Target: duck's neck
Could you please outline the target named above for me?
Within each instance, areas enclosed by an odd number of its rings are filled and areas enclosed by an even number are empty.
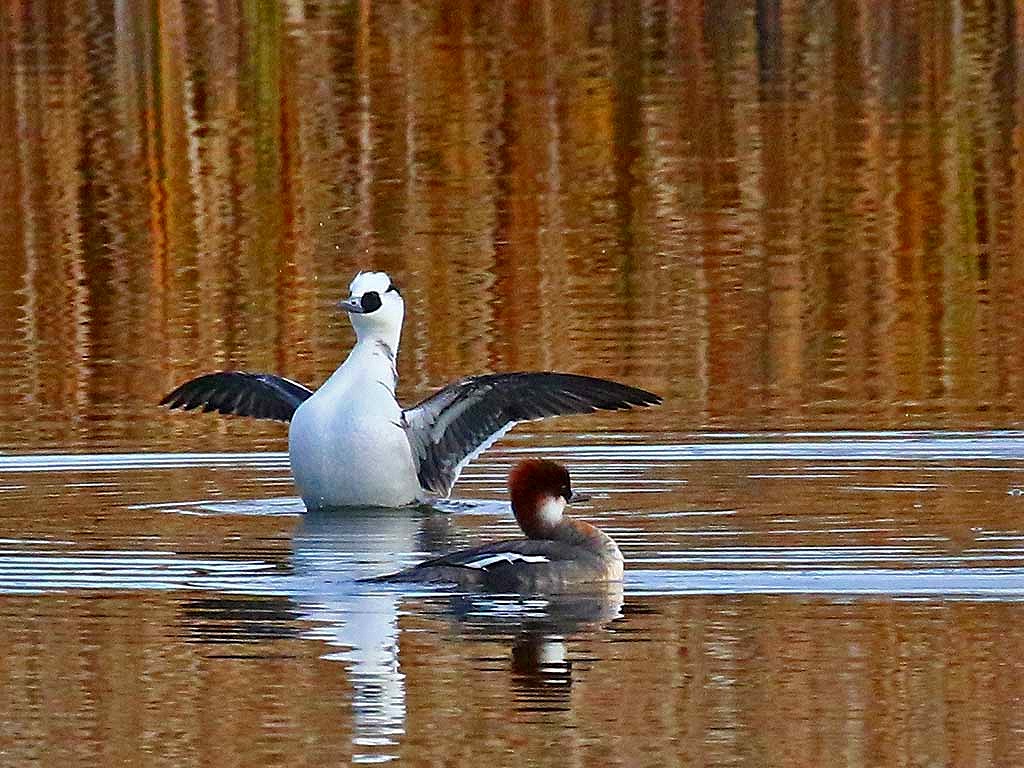
[[[377,335],[358,338],[347,359],[335,372],[328,381],[337,380],[349,381],[353,377],[377,382],[390,390],[394,394],[397,382],[397,361],[398,339],[396,333],[394,339],[385,339]]]
[[[532,538],[549,539],[585,548],[620,561],[622,556],[618,546],[610,536],[595,526],[585,521],[564,517],[558,523],[543,530],[533,532],[540,535],[528,535]]]
[[[367,345],[372,347],[383,346],[391,350],[392,356],[397,358],[402,328],[401,323],[393,324],[380,324],[369,327],[355,328],[357,340],[356,345],[357,349],[360,345]]]

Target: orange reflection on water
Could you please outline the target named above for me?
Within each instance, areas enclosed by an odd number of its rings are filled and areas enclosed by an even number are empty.
[[[392,270],[409,300],[402,385],[410,398],[460,374],[489,369],[560,368],[625,378],[668,395],[662,412],[627,417],[634,428],[760,428],[1006,425],[1019,423],[1021,312],[1018,43],[1011,9],[929,5],[903,10],[848,3],[818,13],[798,5],[679,5],[365,5],[323,8],[299,3],[216,9],[176,2],[93,11],[74,3],[5,5],[10,44],[0,62],[2,158],[0,316],[9,328],[0,415],[28,444],[162,440],[175,426],[147,409],[170,385],[201,370],[231,366],[275,371],[316,385],[336,365],[351,337],[330,306],[358,267]]]

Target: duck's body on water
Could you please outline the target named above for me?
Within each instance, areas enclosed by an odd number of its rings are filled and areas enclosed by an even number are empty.
[[[371,581],[445,583],[504,592],[535,593],[556,593],[578,590],[591,585],[620,581],[623,577],[624,561],[620,550],[610,536],[587,522],[564,517],[564,508],[569,503],[584,499],[572,491],[569,473],[565,467],[552,461],[532,459],[519,463],[509,475],[509,488],[513,512],[526,538],[498,542],[455,552],[426,561],[406,570],[376,578]]]

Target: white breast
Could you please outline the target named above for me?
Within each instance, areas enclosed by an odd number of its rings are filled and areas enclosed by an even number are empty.
[[[294,479],[306,506],[311,509],[345,506],[401,506],[419,501],[422,493],[416,475],[410,447],[401,423],[402,411],[393,394],[393,374],[389,363],[372,356],[358,356],[355,349],[343,366],[311,397],[297,409],[291,422],[289,434],[289,452]]]

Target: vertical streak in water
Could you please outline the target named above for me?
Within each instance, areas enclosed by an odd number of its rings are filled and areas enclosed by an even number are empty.
[[[167,198],[165,180],[166,176],[161,149],[163,140],[161,122],[158,117],[162,94],[162,79],[158,63],[160,59],[160,19],[156,8],[158,0],[148,0],[145,4],[145,18],[137,46],[139,55],[138,66],[142,80],[140,98],[140,153],[144,166],[142,170],[145,194],[149,251],[147,259],[149,267],[150,289],[149,314],[152,333],[149,337],[161,349],[166,351],[165,361],[172,362],[181,358],[180,350],[176,350],[174,342],[182,337],[178,334],[167,333],[172,326],[170,305],[172,292],[170,283]]]
[[[2,3],[0,7],[0,142],[7,150],[0,153],[0,178],[7,180],[0,192],[0,230],[7,235],[0,240],[0,257],[7,268],[3,277],[11,278],[24,272],[16,267],[20,255],[18,245],[25,237],[22,224],[25,211],[19,199],[23,193],[24,188],[19,171],[21,151],[12,150],[21,144],[20,124],[23,113],[18,107],[21,94],[17,51],[22,45],[16,33],[15,17],[18,7],[11,3]]]
[[[796,109],[791,106],[792,89],[786,78],[784,64],[787,49],[780,4],[774,0],[761,0],[757,5],[756,25],[759,75],[757,119],[760,127],[761,211],[764,257],[768,273],[767,300],[767,379],[769,406],[779,408],[787,417],[796,415],[806,393],[803,387],[803,354],[806,347],[802,319],[804,303],[807,299],[799,255],[797,218],[803,214],[793,203],[789,167],[794,149],[791,137],[793,113]]]
[[[429,174],[421,171],[418,154],[428,146],[427,131],[421,125],[419,109],[423,100],[420,88],[423,74],[418,71],[417,62],[421,41],[419,31],[418,7],[410,0],[401,0],[399,13],[400,65],[402,118],[404,122],[404,147],[403,167],[405,178],[401,223],[406,236],[429,228],[426,202],[430,196],[427,190]],[[421,322],[407,323],[404,333],[403,359],[416,361],[409,367],[417,375],[412,384],[417,391],[423,387],[429,370],[430,352],[429,332],[421,335],[421,329],[430,327],[421,317]],[[420,302],[424,299],[412,286],[402,285],[407,318],[424,306]],[[411,266],[407,273],[408,279],[420,271],[417,267]],[[416,263],[415,255],[411,255],[408,262],[412,265]],[[418,240],[411,240],[409,247],[414,248]],[[429,120],[424,116],[424,126],[429,126]]]
[[[304,329],[300,321],[302,313],[296,311],[302,304],[305,280],[301,263],[296,257],[302,233],[303,203],[306,197],[305,180],[302,170],[302,103],[299,84],[300,37],[304,37],[303,8],[298,3],[284,4],[278,23],[278,88],[280,95],[280,116],[278,134],[279,158],[277,187],[280,191],[281,203],[275,242],[277,250],[276,259],[281,276],[275,298],[275,370],[296,373],[303,349]]]
[[[864,74],[865,111],[867,118],[867,178],[872,194],[871,201],[875,220],[873,235],[867,241],[876,265],[875,278],[872,282],[871,293],[875,308],[872,327],[873,347],[868,370],[874,397],[893,419],[900,419],[902,410],[898,404],[904,399],[901,395],[897,374],[904,351],[901,337],[898,333],[901,301],[899,216],[896,204],[900,172],[900,166],[893,126],[895,122],[886,99],[886,83],[880,70],[878,51],[879,27],[878,17],[867,0],[859,0],[856,10],[861,23],[860,35],[864,52],[860,59]]]
[[[624,305],[628,316],[634,311],[633,282],[636,267],[634,250],[635,244],[637,177],[642,156],[640,149],[642,133],[643,55],[643,39],[639,0],[612,0],[612,74],[613,94],[612,107],[614,198],[617,214],[616,222],[619,272],[619,288],[625,300]]]
[[[186,166],[186,184],[190,191],[193,202],[191,216],[200,235],[197,239],[201,245],[203,235],[211,230],[211,213],[214,209],[212,202],[204,194],[200,133],[204,127],[197,117],[196,102],[199,90],[206,86],[195,77],[195,68],[204,52],[200,50],[193,50],[186,30],[191,24],[204,29],[206,19],[190,16],[182,5],[176,5],[180,28],[179,51],[183,60],[181,68],[181,105]]]
[[[358,171],[356,204],[359,208],[353,214],[357,223],[358,259],[368,259],[372,254],[373,210],[372,190],[373,160],[372,70],[372,0],[358,0],[359,13],[355,65],[359,87],[357,119],[359,124]]]
[[[516,107],[516,95],[510,72],[513,66],[509,56],[504,55],[496,65],[497,93],[493,119],[492,160],[494,215],[491,232],[494,277],[490,287],[495,301],[492,315],[496,333],[495,346],[514,344],[515,338],[506,338],[514,322],[507,302],[500,302],[500,298],[521,294],[512,265],[515,223],[513,214],[514,176],[513,146],[518,138],[515,119]],[[498,27],[500,34],[507,35],[512,22],[509,18],[513,7],[503,4]],[[517,367],[514,348],[505,352],[505,363]],[[492,353],[490,358],[496,358],[498,353]]]
[[[1008,64],[1012,68],[1009,76],[1013,83],[1014,97],[1011,112],[1012,129],[1008,141],[1011,157],[1009,165],[1011,180],[1009,192],[1010,199],[1008,214],[1011,232],[1007,242],[1012,256],[1008,258],[1007,281],[1007,294],[1012,296],[1014,288],[1024,285],[1024,260],[1019,257],[1024,251],[1024,12],[1018,9],[1015,15],[1015,25],[1010,32],[1013,58]],[[1005,344],[1007,357],[1008,381],[1007,390],[1008,400],[1019,402],[1024,394],[1024,344],[1018,343]],[[1000,302],[1002,318],[1008,329],[1008,338],[1019,342],[1021,331],[1024,327],[1024,302],[1018,301]]]
[[[16,36],[14,16],[17,9],[13,4],[3,2],[0,6],[0,147],[0,177],[4,182],[0,189],[0,232],[6,233],[0,240],[0,296],[7,298],[0,302],[0,327],[6,329],[0,347],[0,414],[14,413],[23,396],[25,375],[25,337],[30,331],[25,315],[25,278],[27,267],[24,245],[26,238],[24,198],[25,186],[21,176],[22,156],[18,102],[20,92],[16,53],[19,42]]]
[[[694,188],[695,210],[689,211],[680,204],[679,225],[687,235],[687,240],[693,252],[689,260],[693,276],[691,292],[692,307],[680,307],[693,315],[693,338],[694,384],[692,397],[702,424],[710,420],[711,360],[710,303],[707,261],[704,251],[704,222],[706,217],[702,207],[706,194],[701,181],[701,135],[704,130],[703,121],[711,67],[704,32],[707,21],[704,4],[698,0],[672,0],[679,3],[671,9],[668,40],[673,50],[678,50],[679,62],[675,88],[671,91],[690,109],[681,111],[673,123],[680,136],[674,144],[687,148],[679,159],[678,173],[681,179],[686,178]]]
[[[81,416],[89,406],[87,394],[92,371],[91,354],[93,343],[89,270],[98,272],[112,235],[108,217],[103,209],[103,197],[110,193],[113,148],[100,119],[100,115],[112,115],[113,110],[98,109],[105,91],[109,99],[108,60],[112,37],[106,27],[107,17],[97,8],[88,8],[86,20],[71,10],[67,76],[71,76],[82,91],[80,99],[62,105],[62,111],[74,119],[78,135],[55,156],[60,159],[61,169],[78,183],[74,186],[65,183],[55,203],[59,210],[55,211],[64,228],[62,248],[67,264],[72,326],[69,356],[74,362],[66,368],[74,372],[75,383],[73,396],[75,416]]]
[[[11,145],[15,148],[10,154],[16,172],[8,182],[17,192],[17,206],[20,235],[19,242],[23,265],[18,293],[21,297],[21,310],[19,322],[23,337],[25,367],[20,377],[21,401],[23,405],[38,403],[40,398],[38,374],[41,370],[39,359],[41,342],[38,324],[39,298],[36,286],[40,269],[36,239],[35,222],[31,180],[34,174],[29,142],[29,104],[30,82],[27,53],[32,48],[28,45],[26,24],[23,17],[13,5],[3,4],[11,13],[11,26],[6,38],[10,40],[11,60],[11,104],[14,116]]]
[[[285,261],[284,212],[290,204],[290,191],[283,181],[286,177],[286,101],[287,85],[283,76],[282,63],[283,32],[280,6],[275,3],[257,3],[253,17],[255,70],[253,86],[257,95],[256,154],[256,173],[252,215],[256,221],[254,237],[246,246],[249,267],[244,275],[249,291],[245,298],[247,307],[257,309],[247,314],[247,335],[258,342],[244,352],[247,358],[255,359],[260,366],[280,370],[286,365],[281,344],[281,309],[286,282],[291,270]]]
[[[962,342],[964,325],[974,325],[973,295],[964,295],[964,290],[970,283],[971,264],[974,260],[976,209],[974,194],[976,175],[973,160],[976,150],[971,117],[971,96],[974,62],[971,55],[971,33],[961,3],[953,2],[950,23],[950,48],[951,88],[944,146],[946,183],[944,200],[945,222],[941,263],[941,320],[938,332],[941,342],[942,398],[947,407],[955,407],[955,400],[960,395],[959,366],[973,356],[970,346]]]
[[[725,77],[730,98],[728,106],[735,161],[735,205],[729,213],[735,227],[726,259],[732,279],[748,290],[730,290],[731,299],[745,305],[742,311],[747,320],[743,338],[736,339],[745,347],[741,362],[747,367],[746,381],[739,382],[734,396],[754,404],[754,412],[762,412],[770,395],[771,374],[767,356],[757,353],[768,345],[773,331],[778,332],[770,323],[773,294],[770,282],[773,273],[767,247],[767,206],[765,196],[766,155],[773,153],[766,143],[761,115],[761,81],[758,34],[760,30],[753,19],[743,16],[739,22],[729,71]],[[752,390],[758,394],[749,398],[741,390]]]
[[[782,29],[780,0],[756,0],[754,13],[756,34],[758,74],[763,96],[774,89],[783,78],[783,61],[784,39]]]
[[[561,71],[560,58],[555,48],[554,38],[556,31],[554,14],[550,0],[545,0],[540,11],[540,25],[543,38],[542,59],[544,64],[541,76],[543,80],[543,124],[545,131],[544,182],[539,193],[543,196],[543,206],[540,218],[539,247],[546,263],[556,258],[558,267],[549,277],[558,284],[541,290],[547,295],[569,296],[569,270],[565,263],[566,251],[564,245],[565,218],[562,207],[561,155],[560,104],[558,85]],[[560,325],[546,322],[542,325],[543,348],[550,353],[559,347],[552,337]],[[541,360],[539,364],[546,369],[557,368],[561,363],[552,355]],[[571,301],[564,311],[572,312]]]
[[[993,166],[990,188],[993,210],[991,230],[991,265],[983,290],[987,321],[985,335],[994,340],[987,368],[992,391],[1003,406],[1016,401],[1014,390],[1015,372],[1020,370],[1017,331],[1020,327],[1008,305],[1021,302],[1004,302],[1003,298],[1012,294],[1014,287],[1021,284],[1015,273],[1019,251],[1014,245],[1016,228],[1015,211],[1015,186],[1017,154],[1014,147],[1017,107],[1020,97],[1016,72],[1016,61],[1020,53],[1014,26],[1020,15],[1013,4],[1004,4],[998,9],[995,41],[992,109],[999,117],[993,122],[992,143],[988,154]]]
[[[841,370],[837,372],[841,385],[840,397],[866,403],[871,399],[868,378],[873,317],[872,291],[874,255],[870,246],[870,233],[874,226],[875,212],[870,201],[871,184],[867,177],[868,172],[864,72],[864,38],[855,3],[851,2],[838,6],[834,34],[834,71],[831,85],[835,106],[835,136],[837,181],[832,190],[832,221],[836,224],[830,244],[831,255],[841,267],[833,276],[836,293],[842,298],[836,312],[839,317],[836,330],[844,336]]]

